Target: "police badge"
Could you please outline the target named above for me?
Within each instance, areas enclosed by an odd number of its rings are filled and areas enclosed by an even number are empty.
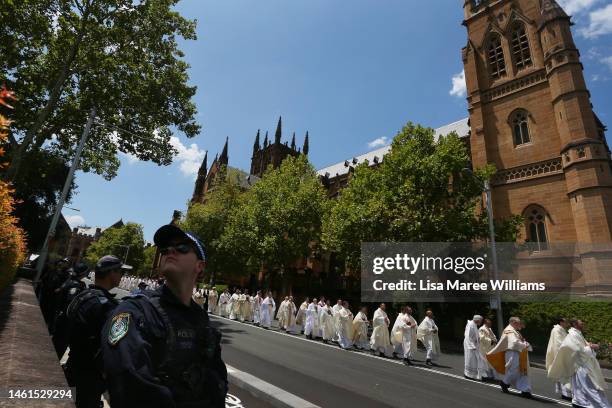
[[[130,318],[130,313],[120,313],[112,318],[110,330],[108,336],[108,340],[110,344],[114,346],[121,339],[127,334],[129,326]]]

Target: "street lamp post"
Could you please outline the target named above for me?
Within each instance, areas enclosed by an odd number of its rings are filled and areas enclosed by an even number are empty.
[[[484,188],[486,196],[486,203],[488,219],[490,240],[493,268],[493,276],[496,281],[499,279],[498,268],[498,264],[496,248],[495,232],[494,228],[492,204],[490,183],[488,179],[484,181]],[[503,320],[502,305],[500,291],[496,290],[495,292],[496,316],[498,332],[498,336],[501,336],[503,329]]]
[[[76,151],[75,156],[67,177],[59,200],[52,219],[42,248],[36,266],[36,275],[34,281],[35,285],[39,283],[43,267],[44,267],[48,254],[49,241],[54,235],[60,215],[74,177],[74,174],[78,166],[80,158],[91,129],[96,113],[95,106],[90,111],[88,119],[80,141]]]

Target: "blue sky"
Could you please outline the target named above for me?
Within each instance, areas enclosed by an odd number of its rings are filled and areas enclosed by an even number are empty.
[[[466,44],[466,31],[462,24],[462,1],[452,0],[418,1],[408,0],[182,0],[177,8],[185,17],[198,19],[198,41],[183,42],[182,48],[190,65],[191,83],[199,87],[195,99],[203,132],[192,140],[178,134],[174,142],[179,154],[171,166],[161,167],[122,155],[122,164],[117,177],[109,182],[93,174],[77,173],[78,191],[69,206],[80,210],[63,209],[70,225],[108,226],[120,219],[142,223],[149,241],[157,227],[170,221],[173,210],[185,210],[192,193],[196,173],[205,151],[209,151],[209,165],[228,135],[230,165],[249,170],[254,137],[258,129],[273,134],[279,115],[283,117],[283,140],[289,140],[295,130],[300,147],[306,130],[310,135],[310,160],[318,168],[353,157],[391,139],[408,120],[435,128],[467,116],[465,97],[461,79],[462,65],[460,50]],[[612,0],[558,0],[574,18],[574,29],[594,107],[603,122],[612,127]]]

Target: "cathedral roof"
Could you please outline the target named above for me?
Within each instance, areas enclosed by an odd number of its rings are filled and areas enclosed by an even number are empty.
[[[541,14],[542,18],[540,24],[540,26],[550,21],[561,18],[569,18],[561,6],[554,0],[541,0],[540,5]]]
[[[349,172],[349,166],[355,166],[362,163],[367,160],[371,165],[382,162],[384,156],[391,150],[391,144],[341,162],[328,166],[317,171],[317,175],[324,176],[327,174],[330,177],[334,177],[345,174]],[[437,141],[442,135],[446,135],[452,132],[456,132],[461,139],[469,136],[470,128],[468,122],[468,117],[435,129],[435,140]]]

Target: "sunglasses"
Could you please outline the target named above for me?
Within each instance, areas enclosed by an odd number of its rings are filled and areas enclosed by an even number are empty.
[[[184,243],[175,245],[171,246],[168,246],[160,248],[160,251],[161,255],[166,255],[172,250],[173,250],[181,254],[186,254],[192,251],[193,251],[193,247],[189,244]]]

